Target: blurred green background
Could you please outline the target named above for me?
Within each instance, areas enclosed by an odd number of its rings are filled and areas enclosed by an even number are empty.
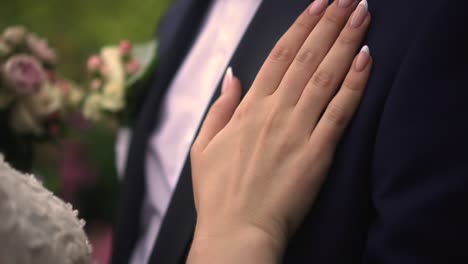
[[[122,39],[128,39],[135,42],[149,40],[154,34],[157,24],[172,0],[38,0],[0,0],[0,29],[17,24],[23,25],[43,36],[48,38],[50,43],[57,51],[60,57],[59,71],[69,78],[79,81],[85,78],[84,66],[88,56],[98,52],[100,47],[111,44],[117,44]]]

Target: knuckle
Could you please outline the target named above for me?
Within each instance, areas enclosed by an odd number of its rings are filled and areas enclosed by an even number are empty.
[[[239,120],[245,120],[249,115],[252,111],[252,107],[250,102],[249,104],[249,101],[244,101],[246,102],[242,102],[235,111],[233,117],[234,119]]]
[[[280,143],[279,141],[278,152],[279,155],[284,157],[285,153],[290,154],[296,150],[298,145],[295,141],[294,142],[292,137],[285,137]]]
[[[353,34],[348,34],[344,33],[338,38],[338,42],[340,45],[347,46],[353,45],[357,43],[358,41],[359,40],[357,35]]]
[[[345,80],[342,86],[342,89],[347,90],[351,92],[360,92],[362,89],[359,83],[347,80]]]
[[[325,152],[321,147],[320,149],[320,145],[316,144],[313,144],[309,142],[310,147],[307,150],[307,156],[311,161],[318,162],[322,160],[324,152]]]
[[[299,30],[303,30],[307,32],[309,32],[313,30],[314,26],[315,25],[308,20],[301,17],[300,17],[300,18],[296,20],[295,25]]]
[[[324,71],[319,69],[313,76],[311,80],[312,84],[313,85],[317,87],[326,87],[324,88],[330,87],[333,83],[333,77],[332,73]]]
[[[323,17],[323,21],[326,23],[337,26],[341,24],[341,20],[340,17],[333,13],[326,13]]]
[[[270,58],[272,61],[283,62],[288,62],[292,60],[294,55],[294,54],[291,48],[286,45],[279,43],[273,48],[273,49],[271,53],[270,54]]]
[[[281,135],[282,140],[279,143],[279,149],[280,153],[292,153],[300,149],[304,146],[304,139],[301,134],[297,134],[299,132],[291,127],[290,129],[286,129]]]
[[[316,62],[317,57],[316,53],[310,50],[303,50],[305,51],[300,51],[296,57],[296,60],[298,64],[306,66],[312,64],[315,60]]]
[[[283,120],[283,116],[280,112],[279,110],[271,110],[264,120],[264,124],[263,128],[267,134],[275,134],[279,131],[278,129],[282,128]]]
[[[346,125],[346,124],[349,119],[349,114],[344,107],[341,106],[337,104],[330,104],[326,113],[325,117],[327,121],[338,127],[342,127]]]

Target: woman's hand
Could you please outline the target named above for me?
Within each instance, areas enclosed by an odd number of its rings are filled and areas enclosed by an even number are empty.
[[[191,155],[194,193],[198,217],[194,240],[189,257],[189,262],[238,263],[272,263],[280,260],[289,236],[293,234],[314,201],[331,164],[336,146],[353,114],[357,108],[371,70],[372,62],[367,46],[356,56],[371,20],[365,1],[337,0],[327,9],[327,0],[316,0],[309,9],[302,14],[280,40],[270,54],[245,98],[241,101],[241,85],[229,69],[226,75],[222,94],[211,108],[201,131],[192,148]]]

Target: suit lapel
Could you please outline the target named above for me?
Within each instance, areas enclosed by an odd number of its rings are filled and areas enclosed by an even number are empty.
[[[234,70],[236,75],[242,82],[244,89],[247,89],[252,83],[264,60],[278,39],[289,27],[295,19],[306,7],[312,1],[308,0],[297,0],[293,1],[277,0],[264,0],[237,49],[230,63]],[[187,159],[164,220],[162,224],[161,229],[154,247],[150,263],[185,263],[185,259],[188,252],[193,234],[196,218],[196,212],[193,199],[190,159]],[[216,92],[210,104],[220,95],[220,83]]]
[[[181,0],[176,2],[169,12],[165,21],[161,26],[159,34],[161,41],[158,50],[160,65],[155,75],[154,80],[135,126],[129,152],[121,196],[120,207],[118,212],[116,230],[113,241],[112,263],[128,263],[139,235],[140,218],[145,188],[145,157],[148,139],[157,124],[158,114],[158,107],[173,76],[186,55],[197,33],[209,1],[201,0]]]

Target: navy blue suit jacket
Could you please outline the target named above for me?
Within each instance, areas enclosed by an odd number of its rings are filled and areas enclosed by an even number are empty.
[[[336,152],[336,157],[326,182],[315,204],[289,245],[284,259],[285,263],[343,264],[354,263],[410,264],[421,263],[468,263],[468,4],[466,0],[368,0],[373,21],[365,43],[370,46],[374,61],[374,67],[362,104]],[[139,234],[141,198],[144,191],[144,157],[148,136],[157,129],[158,110],[168,84],[187,52],[203,18],[207,2],[202,0],[178,0],[161,28],[160,68],[155,74],[155,81],[148,93],[137,123],[132,141],[113,248],[113,263],[127,263]],[[264,0],[261,6],[230,63],[245,87],[249,87],[262,63],[276,41],[308,4],[310,0]],[[190,166],[188,159],[154,247],[151,263],[184,263],[193,233],[196,216],[192,196]]]

